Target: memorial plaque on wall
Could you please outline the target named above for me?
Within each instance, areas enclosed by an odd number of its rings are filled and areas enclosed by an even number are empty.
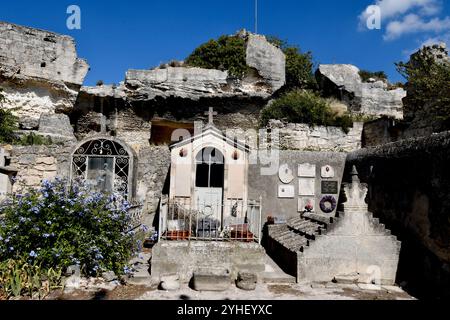
[[[302,196],[314,196],[315,194],[315,179],[313,178],[299,178],[299,195]]]
[[[284,164],[280,166],[279,171],[279,177],[281,181],[282,182],[286,184],[291,183],[294,178],[293,172],[292,171],[289,167],[288,164]]]
[[[333,178],[335,175],[334,168],[332,166],[328,165],[321,167],[321,177],[324,178]]]
[[[278,197],[281,198],[294,198],[295,194],[294,186],[290,185],[280,185],[278,188]]]
[[[338,194],[338,181],[322,181],[321,186],[321,193],[324,194]]]
[[[315,177],[316,175],[316,165],[314,164],[305,163],[303,164],[299,164],[298,169],[298,176],[301,177]]]

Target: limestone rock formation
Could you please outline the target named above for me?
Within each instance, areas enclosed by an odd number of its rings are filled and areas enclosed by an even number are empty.
[[[80,88],[80,93],[85,93],[83,94],[99,97],[111,97],[115,99],[121,99],[125,100],[126,99],[126,95],[124,83],[122,82],[119,86],[111,85],[104,85],[92,87],[88,86],[84,86]]]
[[[223,96],[232,92],[227,87],[228,72],[210,69],[177,67],[169,67],[165,69],[141,70],[129,70],[126,75],[125,83],[129,93],[129,98],[133,100],[151,100],[157,97],[168,97],[172,96],[197,100],[201,97],[214,97]]]
[[[246,61],[247,65],[255,69],[264,80],[271,85],[271,91],[274,92],[281,88],[285,83],[285,55],[280,49],[268,42],[264,36],[260,35],[249,34],[247,42]]]
[[[66,140],[76,141],[75,135],[68,116],[64,114],[41,114],[39,122],[39,134],[51,137],[53,142],[62,141],[68,141]]]
[[[353,65],[339,64],[331,65],[320,65],[316,73],[317,80],[322,91],[327,95],[335,97],[347,104],[350,111],[366,115],[381,116],[385,115],[394,117],[399,119],[403,119],[403,106],[402,99],[406,96],[406,92],[400,88],[389,91],[387,82],[380,81],[363,82],[359,74],[359,69]]]
[[[104,97],[125,98],[131,101],[148,101],[156,99],[173,97],[197,101],[202,98],[258,98],[267,99],[285,84],[285,55],[280,49],[268,42],[264,36],[244,32],[239,35],[246,39],[246,62],[251,70],[243,79],[233,79],[227,71],[189,67],[173,67],[167,66],[150,70],[127,70],[124,84],[113,92],[111,86],[89,87],[83,87],[83,92],[93,96]]]
[[[0,85],[4,90],[6,101],[2,106],[11,109],[19,116],[22,129],[37,129],[41,113],[66,112],[72,108],[89,67],[86,61],[78,58],[73,38],[42,30],[20,26],[0,21]]]

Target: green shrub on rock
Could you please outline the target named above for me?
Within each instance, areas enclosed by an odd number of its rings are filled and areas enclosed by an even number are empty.
[[[260,122],[261,126],[266,126],[271,119],[281,120],[292,123],[305,123],[311,125],[336,126],[341,127],[346,133],[353,124],[353,117],[347,113],[339,116],[331,110],[328,100],[321,97],[318,93],[305,90],[294,90],[284,94],[279,98],[274,100],[261,111]]]
[[[385,72],[383,71],[372,72],[370,71],[364,70],[360,70],[359,73],[360,77],[363,82],[367,82],[371,78],[376,80],[377,81],[382,80],[380,81],[385,81],[387,80],[387,76]]]
[[[188,66],[204,68],[209,69],[228,70],[231,76],[238,78],[242,78],[248,69],[246,62],[246,49],[245,40],[237,36],[222,36],[217,40],[213,39],[195,49],[193,53],[185,60],[185,65]]]
[[[302,53],[299,47],[290,44],[286,41],[274,36],[267,36],[268,41],[280,48],[284,53],[286,57],[286,83],[285,88],[286,90],[299,89],[317,89],[317,84],[313,72],[314,66],[313,57],[311,52]]]

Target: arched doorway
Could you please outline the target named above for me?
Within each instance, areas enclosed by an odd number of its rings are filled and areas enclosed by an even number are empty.
[[[84,142],[76,148],[71,158],[71,179],[75,179],[80,178],[92,186],[94,190],[104,192],[112,192],[119,193],[130,199],[133,197],[132,193],[133,153],[126,147],[114,140],[100,138],[89,140]]]
[[[223,154],[218,149],[211,147],[206,147],[199,152],[196,156],[195,197],[196,208],[202,216],[202,225],[199,226],[199,230],[205,229],[203,230],[215,231],[220,230],[222,223],[222,215],[224,180],[225,163]]]

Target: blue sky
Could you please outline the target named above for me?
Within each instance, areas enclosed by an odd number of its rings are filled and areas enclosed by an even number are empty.
[[[91,69],[85,81],[85,85],[93,85],[99,80],[109,83],[117,83],[123,80],[127,69],[146,69],[174,59],[183,60],[199,44],[223,34],[232,34],[243,28],[254,31],[254,0],[236,0],[218,1],[208,0],[122,1],[118,2],[101,0],[93,1],[76,0],[70,1],[24,1],[16,0],[1,3],[0,20],[71,35],[76,39],[79,56],[88,60]],[[426,43],[441,40],[450,41],[450,0],[320,0],[312,1],[300,0],[259,0],[259,33],[278,36],[300,46],[303,51],[312,51],[316,63],[352,63],[360,68],[374,71],[385,70],[391,81],[403,80],[395,69],[394,62],[406,59],[408,53]],[[380,30],[365,29],[366,17],[364,13],[368,5],[379,4],[382,21]],[[81,30],[70,30],[66,27],[67,7],[74,4],[81,8]]]

